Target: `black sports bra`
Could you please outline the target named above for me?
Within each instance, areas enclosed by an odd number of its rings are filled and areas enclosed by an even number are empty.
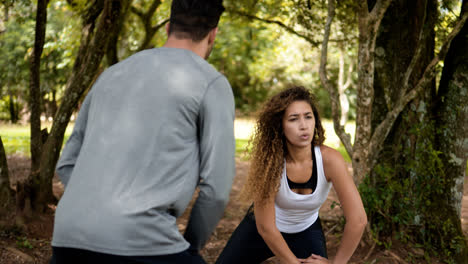
[[[314,191],[317,185],[317,169],[316,162],[315,151],[316,150],[312,149],[312,153],[313,165],[312,174],[308,181],[303,183],[297,183],[290,180],[288,176],[287,178],[288,184],[290,189],[312,189],[312,193]]]

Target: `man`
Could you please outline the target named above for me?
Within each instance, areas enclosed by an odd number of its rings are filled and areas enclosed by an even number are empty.
[[[234,172],[234,151],[235,147],[233,131],[234,105],[232,91],[227,79],[205,61],[213,46],[220,14],[224,11],[221,0],[173,0],[170,21],[167,28],[169,38],[163,47],[140,52],[109,68],[99,77],[83,103],[72,134],[68,141],[57,166],[57,173],[67,188],[57,207],[52,245],[53,249],[52,263],[205,263],[198,253],[221,217],[228,198]],[[201,190],[193,207],[185,235],[181,236],[175,220],[184,212],[197,186]]]

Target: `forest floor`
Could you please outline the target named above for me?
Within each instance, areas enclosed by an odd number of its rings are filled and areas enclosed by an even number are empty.
[[[50,241],[53,229],[54,212],[55,206],[50,205],[50,211],[31,219],[21,229],[13,225],[15,214],[13,209],[6,215],[0,216],[0,264],[48,263],[51,255]],[[240,202],[239,195],[240,190],[245,180],[249,163],[237,158],[236,165],[236,175],[230,197],[230,201],[222,219],[202,252],[203,256],[208,263],[213,263],[225,245],[229,237],[244,216],[250,204]],[[361,242],[349,263],[438,263],[442,263],[435,258],[427,262],[421,257],[425,254],[421,249],[411,248],[394,242],[391,251],[377,246],[369,239],[364,238]],[[326,202],[322,207],[320,213],[327,242],[328,256],[333,256],[337,250],[343,226],[343,218],[339,206],[331,206],[338,201],[336,194],[332,188]],[[30,161],[27,157],[13,155],[8,157],[10,176],[14,188],[17,180],[22,180],[28,175]],[[468,229],[468,184],[465,184],[462,214],[462,223],[466,236]],[[63,192],[63,186],[58,180],[54,178],[54,194],[59,198]],[[185,230],[189,209],[179,220],[178,224],[181,231]],[[263,263],[279,263],[273,258]]]

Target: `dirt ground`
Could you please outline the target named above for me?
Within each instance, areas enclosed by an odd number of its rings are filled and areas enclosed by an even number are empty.
[[[53,215],[55,206],[51,205],[49,212],[31,219],[22,229],[13,226],[15,212],[11,211],[6,215],[0,216],[0,264],[47,263],[51,255],[50,241],[53,228]],[[235,162],[237,167],[236,175],[230,197],[230,201],[222,219],[202,252],[203,256],[208,263],[214,263],[230,236],[245,214],[249,204],[240,202],[239,193],[248,169],[248,162],[239,159]],[[363,239],[349,263],[424,263],[423,260],[409,262],[405,260],[408,255],[421,256],[425,254],[422,250],[407,248],[403,245],[394,245],[391,251],[376,247],[367,239]],[[327,242],[328,255],[333,257],[337,250],[342,230],[342,213],[337,205],[332,210],[332,204],[338,200],[333,187],[326,202],[322,207],[320,214]],[[18,180],[24,179],[29,171],[29,159],[19,156],[9,156],[8,161],[12,185]],[[466,236],[468,229],[468,185],[465,184],[462,213],[462,224]],[[58,180],[54,179],[54,194],[59,198],[63,192],[63,187]],[[189,209],[178,221],[179,228],[182,232],[186,226]],[[273,258],[263,263],[279,263]],[[427,263],[441,263],[436,258]]]

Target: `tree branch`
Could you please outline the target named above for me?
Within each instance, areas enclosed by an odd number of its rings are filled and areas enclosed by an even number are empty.
[[[422,27],[421,28],[418,39],[418,45],[416,49],[416,51],[405,73],[403,81],[403,87],[401,90],[400,97],[404,95],[407,92],[409,83],[409,78],[410,78],[416,64],[419,60],[421,56],[424,45],[420,45],[420,44],[425,37],[426,35],[427,30],[425,30],[424,24],[426,19],[427,13],[427,0],[424,4],[424,11]]]
[[[322,45],[321,59],[320,64],[319,73],[321,82],[328,92],[330,96],[331,101],[333,121],[334,125],[334,129],[337,134],[345,147],[349,155],[352,156],[353,151],[350,138],[350,135],[346,133],[343,124],[342,126],[340,121],[341,117],[341,107],[336,87],[331,84],[327,76],[327,71],[326,67],[327,61],[328,43],[330,34],[331,24],[333,19],[335,15],[335,0],[328,0],[328,13],[327,18]]]
[[[338,82],[338,88],[340,92],[343,91],[344,91],[344,64],[345,66],[344,57],[344,53],[343,48],[341,45],[339,48],[339,63]]]
[[[147,32],[146,33],[145,38],[137,50],[139,51],[150,48],[149,44],[151,41],[151,40],[159,29],[169,22],[169,19],[165,19],[165,20],[153,27],[149,28]]]
[[[263,18],[250,14],[243,12],[240,11],[227,9],[227,12],[244,17],[250,20],[255,20],[266,23],[271,24],[276,24],[290,33],[299,37],[305,40],[314,47],[319,47],[321,43],[317,41],[314,40],[308,36],[295,30],[291,27],[286,25],[282,22],[281,21]],[[329,42],[347,42],[356,38],[345,38],[343,39],[330,39]]]
[[[131,7],[131,11],[137,15],[140,19],[144,26],[145,30],[145,37],[137,50],[140,51],[149,48],[149,44],[155,33],[170,20],[167,19],[165,20],[155,26],[152,26],[151,23],[152,18],[156,11],[159,6],[161,5],[162,1],[160,0],[154,0],[148,10],[144,12],[133,6]]]
[[[369,16],[368,5],[367,1],[363,1],[357,0],[357,11],[358,15],[361,19],[365,19]]]
[[[143,21],[144,17],[144,12],[133,6],[130,7],[131,12],[133,12],[135,14]]]
[[[376,35],[378,29],[386,11],[392,1],[393,0],[377,0],[376,4],[374,6],[369,15],[369,22],[372,26],[373,29],[373,33]]]
[[[243,12],[234,10],[227,10],[229,13],[241,16],[251,20],[255,20],[271,24],[276,24],[290,33],[299,37],[302,38],[308,42],[314,47],[317,47],[321,44],[306,35],[302,33],[298,32],[291,27],[284,24],[283,22],[275,20],[267,19],[263,18]]]
[[[421,78],[413,89],[404,96],[401,96],[395,105],[392,111],[388,112],[384,120],[376,129],[373,135],[369,146],[370,150],[371,169],[376,163],[376,158],[382,147],[383,143],[391,129],[395,121],[401,112],[410,101],[414,100],[434,77],[436,73],[436,67],[439,62],[444,60],[453,39],[460,31],[468,18],[468,13],[464,13],[459,19],[456,25],[448,36],[441,48],[438,54],[427,66]]]
[[[147,12],[146,11],[145,24],[151,25],[151,19],[154,14],[159,6],[160,6],[161,2],[161,0],[155,0],[151,5]]]
[[[340,50],[339,67],[339,76],[338,81],[339,79],[338,85],[340,90],[344,91],[350,86],[352,79],[352,75],[353,65],[352,60],[350,63],[348,69],[348,73],[346,77],[346,82],[344,83],[343,84],[345,76],[344,70],[344,66],[345,64],[344,59],[345,55],[345,51],[342,45],[340,45],[339,50]]]
[[[349,65],[348,71],[347,80],[343,87],[343,90],[345,90],[351,85],[352,79],[353,66],[353,62],[351,61]]]
[[[155,32],[157,31],[167,23],[169,22],[169,18],[168,18],[164,20],[158,24],[151,28],[152,32],[156,33]]]
[[[88,3],[89,6],[83,14],[82,16],[84,25],[91,24],[95,23],[104,7],[104,0],[96,0],[91,3]]]

